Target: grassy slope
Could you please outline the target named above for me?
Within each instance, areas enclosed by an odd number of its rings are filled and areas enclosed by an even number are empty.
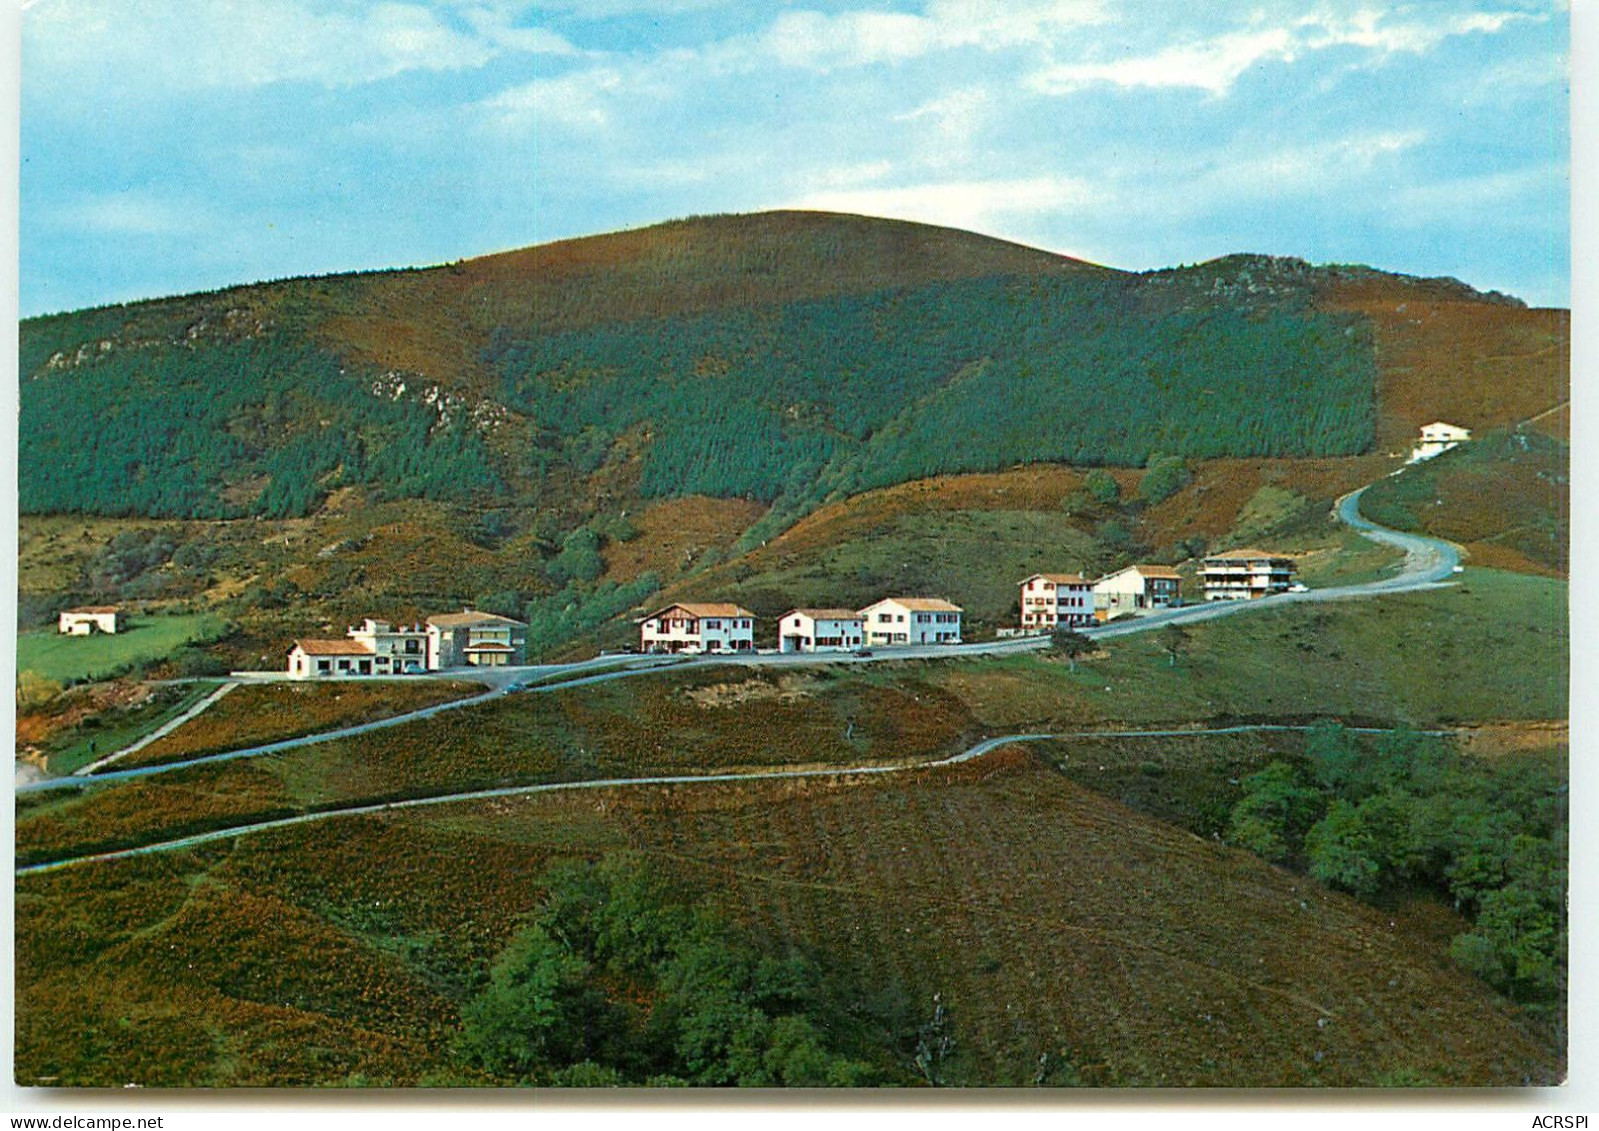
[[[1400,529],[1416,530],[1464,544],[1473,563],[1564,577],[1569,565],[1570,521],[1569,445],[1533,431],[1517,432],[1498,430],[1478,436],[1465,445],[1378,482],[1362,497],[1362,511],[1369,518]]]
[[[198,681],[193,683],[152,688],[149,697],[135,705],[96,712],[75,724],[52,728],[47,738],[32,745],[44,755],[49,773],[56,775],[70,774],[92,761],[126,747],[175,718],[216,689],[219,681]],[[22,742],[22,728],[19,724],[19,746]]]
[[[116,764],[116,770],[177,761],[378,720],[484,692],[482,684],[428,679],[409,682],[387,681],[364,683],[342,681],[328,684],[282,683],[240,686],[200,716]]]
[[[1557,1078],[1560,1059],[1519,1022],[1510,1006],[1439,958],[1437,934],[1124,808],[1068,783],[1019,751],[960,768],[889,781],[614,792],[577,798],[529,798],[275,833],[224,848],[23,879],[18,885],[18,1081],[77,1085],[415,1083],[442,1066],[459,1001],[540,894],[530,881],[551,857],[625,848],[703,888],[778,951],[795,945],[829,971],[829,991],[881,1033],[885,1056],[911,1079],[909,1060],[938,995],[955,1042],[937,1074],[951,1084],[1361,1085],[1409,1072],[1446,1085],[1520,1084]]]
[[[1151,635],[1115,640],[1072,673],[1060,662],[1034,656],[753,673],[725,669],[657,675],[464,708],[424,722],[258,760],[183,770],[144,782],[69,796],[32,797],[18,815],[18,857],[42,860],[92,849],[142,843],[189,831],[328,805],[528,782],[785,765],[846,765],[924,758],[958,749],[979,733],[1176,723],[1198,720],[1352,718],[1417,725],[1564,718],[1566,711],[1565,585],[1556,581],[1480,571],[1459,587],[1325,607],[1297,606],[1255,611],[1191,628],[1193,646],[1174,668]]]
[[[72,637],[52,631],[19,634],[17,645],[17,670],[34,671],[49,679],[60,681],[102,678],[130,666],[164,659],[186,644],[214,640],[224,630],[224,619],[213,614],[128,617],[125,628],[115,634],[97,634],[87,637]]]

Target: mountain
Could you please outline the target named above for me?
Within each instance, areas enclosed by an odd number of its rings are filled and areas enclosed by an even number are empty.
[[[601,608],[620,613],[640,589],[767,542],[807,515],[895,485],[1041,464],[1141,468],[1154,456],[1288,462],[1326,460],[1402,451],[1417,425],[1439,418],[1481,429],[1549,410],[1566,396],[1568,316],[1449,281],[1249,254],[1148,273],[1128,273],[953,229],[835,214],[784,212],[698,218],[426,268],[291,280],[32,319],[21,324],[20,504],[24,515],[167,521],[176,542],[203,537],[202,568],[133,595],[230,599],[253,583],[286,587],[287,601],[381,601],[409,608],[495,596],[510,611],[537,597],[617,585]],[[52,543],[48,584],[24,570],[23,590],[87,593],[89,575]],[[227,521],[312,522],[279,531],[279,553]],[[1171,538],[1213,537],[1211,518]],[[97,528],[83,542],[105,547],[115,532]]]

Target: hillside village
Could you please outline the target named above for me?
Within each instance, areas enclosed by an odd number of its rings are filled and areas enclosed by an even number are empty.
[[[341,638],[298,638],[288,653],[288,675],[294,679],[346,676],[396,676],[466,667],[516,666],[525,662],[525,621],[465,608],[461,613],[430,616],[425,623],[402,626],[368,617]],[[794,608],[778,617],[778,653],[858,652],[871,648],[961,644],[961,606],[941,597],[895,595],[858,609]],[[1036,635],[1179,607],[1181,575],[1168,566],[1138,564],[1091,581],[1078,574],[1037,573],[1019,582],[1020,625],[998,631],[1001,637]],[[639,651],[651,654],[755,653],[756,613],[733,602],[676,602],[640,617]],[[1200,573],[1206,601],[1259,599],[1294,589],[1294,561],[1288,557],[1259,549],[1238,549],[1204,558]]]

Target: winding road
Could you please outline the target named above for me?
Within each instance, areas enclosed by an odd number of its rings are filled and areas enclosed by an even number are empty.
[[[604,657],[575,664],[501,669],[502,682],[483,694],[436,705],[378,721],[174,763],[17,785],[17,794],[130,780],[201,765],[271,754],[405,724],[509,695],[562,690],[671,669],[710,666],[813,665],[819,663],[861,663],[1010,653],[1047,647],[1046,637],[1028,637],[990,643],[896,648],[871,656],[800,654],[761,654],[739,657]],[[184,848],[300,824],[428,806],[548,792],[626,787],[888,774],[951,765],[975,759],[1005,744],[1060,738],[1175,736],[1299,728],[1263,724],[1219,729],[1025,734],[989,738],[956,755],[916,763],[801,770],[768,770],[721,774],[607,779],[502,787],[326,810],[220,829],[143,846],[17,867],[18,876]],[[1267,599],[1210,603],[1180,608],[1085,630],[1093,638],[1113,638],[1170,624],[1205,621],[1251,609],[1296,603],[1351,599],[1433,588],[1446,584],[1460,562],[1459,548],[1440,539],[1388,529],[1360,516],[1358,506],[1364,487],[1339,498],[1333,507],[1337,518],[1369,539],[1405,551],[1405,561],[1396,576],[1368,583],[1277,595]]]

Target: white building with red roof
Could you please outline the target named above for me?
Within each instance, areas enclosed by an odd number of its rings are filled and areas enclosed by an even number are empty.
[[[288,654],[288,675],[295,679],[311,679],[375,674],[375,653],[372,647],[363,641],[348,639],[297,639]]]
[[[1142,615],[1180,603],[1181,575],[1172,567],[1138,563],[1101,578],[1093,584],[1095,617],[1102,621],[1126,614]]]
[[[649,614],[640,621],[642,650],[646,652],[688,652],[693,653],[750,652],[754,650],[753,629],[754,613],[734,603],[676,603]]]
[[[81,606],[61,611],[58,621],[58,633],[68,635],[85,636],[97,633],[116,634],[121,627],[119,608],[112,606]]]
[[[863,620],[859,613],[848,609],[813,608],[790,610],[781,617],[779,623],[779,651],[786,653],[799,652],[844,651],[860,647],[864,642]]]
[[[863,624],[867,644],[886,646],[942,643],[957,644],[961,643],[961,607],[942,599],[918,597],[892,597],[880,600],[859,611]]]

